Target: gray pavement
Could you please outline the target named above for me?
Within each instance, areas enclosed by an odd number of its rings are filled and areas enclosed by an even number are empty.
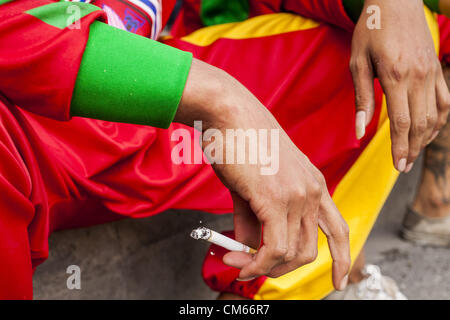
[[[218,230],[232,229],[231,215],[217,216],[204,213],[183,211],[170,211],[157,216],[138,220],[129,219],[88,228],[62,231],[54,233],[50,239],[50,258],[37,269],[34,278],[34,299],[214,299],[217,294],[210,291],[201,279],[200,270],[207,244],[189,239],[188,233],[201,222]],[[398,235],[402,217],[407,205],[413,197],[420,173],[420,165],[416,167],[409,175],[401,176],[385,206],[368,240],[366,248],[368,262],[379,264],[383,273],[395,279],[408,297],[414,299],[450,299],[450,249],[415,246],[400,239]],[[66,267],[74,264],[81,267],[81,290],[68,290],[66,284]]]

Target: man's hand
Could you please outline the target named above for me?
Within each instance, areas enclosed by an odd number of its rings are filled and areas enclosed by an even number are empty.
[[[298,268],[315,260],[317,253],[318,226],[326,234],[333,261],[333,282],[336,289],[345,289],[350,263],[348,228],[328,193],[325,181],[322,175],[293,143],[268,110],[240,83],[224,72],[198,60],[194,60],[179,109],[175,120],[192,126],[194,120],[202,120],[204,129],[214,128],[225,134],[227,129],[254,129],[279,130],[279,171],[272,175],[261,175],[261,164],[213,164],[213,168],[222,181],[231,190],[234,206],[235,239],[259,250],[255,255],[238,252],[230,252],[224,256],[224,262],[229,265],[241,269],[239,278],[245,280],[264,275],[277,277]],[[230,146],[225,145],[223,155]],[[204,142],[203,148],[209,144]],[[272,143],[268,138],[267,144]]]
[[[358,138],[364,136],[365,128],[372,119],[374,112],[374,94],[373,79],[377,76],[386,95],[388,111],[391,124],[392,153],[395,167],[401,172],[406,172],[410,171],[421,150],[437,136],[442,127],[446,124],[450,105],[450,94],[445,82],[424,13],[422,0],[366,0],[365,8],[371,5],[376,5],[380,8],[381,18],[381,29],[370,30],[367,26],[368,15],[364,11],[359,20],[354,33],[352,47],[352,55],[350,65],[355,87],[357,112],[356,117],[356,129]]]

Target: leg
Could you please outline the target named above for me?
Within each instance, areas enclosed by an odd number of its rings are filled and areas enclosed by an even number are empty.
[[[363,273],[363,269],[366,263],[365,255],[364,250],[362,250],[354,262],[352,269],[349,275],[349,283],[358,283],[364,279],[365,277]]]
[[[447,124],[436,139],[426,148],[423,172],[419,187],[411,208],[407,213],[403,222],[402,236],[406,239],[419,244],[424,244],[442,246],[450,246],[450,126],[447,122]],[[450,67],[445,67],[444,71],[447,82],[450,88]]]
[[[450,216],[450,126],[448,123],[436,139],[426,148],[425,155],[424,170],[418,191],[412,207],[415,211],[429,218],[436,218]],[[450,66],[444,69],[448,86],[450,87]]]

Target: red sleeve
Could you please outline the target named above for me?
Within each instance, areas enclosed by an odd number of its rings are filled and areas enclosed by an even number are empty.
[[[334,25],[350,31],[354,30],[354,23],[348,16],[343,5],[342,0],[250,0],[252,9],[252,15],[258,15],[273,12],[290,12],[298,14],[304,17],[312,19],[316,21],[322,22]]]
[[[82,57],[89,34],[89,25],[96,19],[101,18],[103,13],[97,7],[83,3],[60,2],[49,0],[23,0],[10,2],[0,6],[0,94],[12,103],[31,112],[55,119],[66,120],[70,119],[70,105],[74,86]],[[77,20],[75,29],[63,26],[73,20]],[[67,6],[77,6],[70,9]]]
[[[442,15],[440,15],[438,21],[439,21],[440,35],[440,57],[442,61],[448,65],[450,65],[450,19]]]

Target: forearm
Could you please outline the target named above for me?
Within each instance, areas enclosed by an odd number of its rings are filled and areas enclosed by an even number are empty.
[[[262,106],[256,99],[241,83],[224,71],[220,69],[194,58],[192,64],[186,84],[174,121],[193,127],[194,121],[201,120],[203,129],[213,128],[218,129],[228,126],[234,126],[251,112],[259,112],[253,108],[257,105]],[[259,111],[268,112],[263,106]]]

